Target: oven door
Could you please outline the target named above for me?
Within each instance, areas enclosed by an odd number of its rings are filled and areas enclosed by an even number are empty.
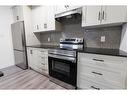
[[[49,62],[49,75],[60,80],[70,84],[74,86],[76,86],[76,81],[77,69],[77,65],[75,61],[67,60],[63,58],[58,58],[49,56],[48,60]]]

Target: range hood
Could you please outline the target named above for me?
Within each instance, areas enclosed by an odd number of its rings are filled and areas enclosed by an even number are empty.
[[[55,19],[58,21],[60,21],[64,19],[64,20],[67,19],[72,19],[80,16],[81,17],[82,12],[82,8],[78,8],[76,9],[75,9],[63,12],[55,15]]]

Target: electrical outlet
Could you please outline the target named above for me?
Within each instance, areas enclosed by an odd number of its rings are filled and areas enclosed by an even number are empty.
[[[105,36],[101,36],[101,42],[105,42]]]
[[[48,42],[50,42],[50,37],[48,37]]]

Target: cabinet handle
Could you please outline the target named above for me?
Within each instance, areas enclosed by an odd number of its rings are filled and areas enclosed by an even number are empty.
[[[45,59],[45,57],[40,57],[43,59]]]
[[[103,75],[103,74],[96,72],[92,71],[94,72],[91,73],[99,75]]]
[[[68,9],[69,7],[69,5],[65,5],[67,6]]]
[[[104,62],[104,60],[98,59],[94,59],[92,60],[97,61]]]
[[[40,63],[43,65],[45,65],[45,63]]]
[[[102,18],[104,21],[105,16],[104,15],[104,10],[102,14]]]
[[[45,22],[44,27],[45,28],[47,28],[47,24]]]
[[[98,16],[98,20],[100,20],[100,17],[101,13],[99,12]]]
[[[37,30],[39,30],[39,26],[37,24]]]
[[[65,8],[69,8],[69,5],[65,5]]]
[[[30,50],[30,54],[33,54],[33,52],[34,51]]]
[[[99,90],[101,89],[94,86],[91,86],[91,88],[98,90]]]
[[[19,16],[16,16],[17,20],[19,20]]]

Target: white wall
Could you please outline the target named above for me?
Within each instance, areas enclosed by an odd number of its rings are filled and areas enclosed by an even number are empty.
[[[11,26],[10,26],[13,21],[12,16],[12,12],[10,8],[11,7],[4,6],[0,6],[0,69],[3,68],[13,65],[14,65],[14,61],[13,50],[12,46],[11,31]]]

